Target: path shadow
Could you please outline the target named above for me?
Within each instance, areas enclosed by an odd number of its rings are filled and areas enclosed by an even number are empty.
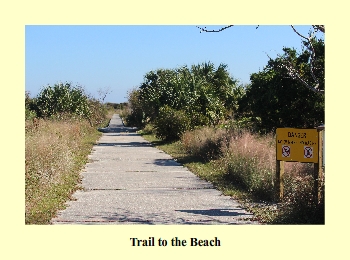
[[[202,158],[198,156],[194,155],[186,154],[185,155],[176,157],[176,162],[181,164],[181,165],[189,163],[205,163],[206,161]],[[151,141],[152,146],[157,147],[157,146],[160,147],[165,146],[172,143],[172,141],[158,140],[154,140],[156,141]],[[154,164],[161,165],[165,162],[163,162],[159,161]],[[142,137],[142,134],[141,135]]]
[[[179,163],[173,159],[155,159],[153,162],[153,164],[160,166],[181,166],[183,165]]]
[[[102,128],[98,128],[98,132],[99,131],[103,133],[133,133],[137,131],[138,129],[134,127],[129,127],[120,126],[116,127],[110,127]]]
[[[125,147],[152,147],[152,144],[148,142],[134,142],[120,143],[118,142],[106,143],[100,142],[102,143],[97,143],[97,146],[108,146]]]
[[[187,213],[198,214],[208,216],[233,216],[231,217],[238,216],[252,216],[252,214],[248,214],[237,211],[235,211],[232,209],[209,209],[207,210],[174,210],[177,211]]]

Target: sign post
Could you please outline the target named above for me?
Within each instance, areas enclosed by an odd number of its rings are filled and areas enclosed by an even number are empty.
[[[319,144],[322,144],[322,139],[318,129],[309,129],[287,128],[277,128],[276,132],[276,194],[277,200],[282,200],[283,196],[283,185],[284,163],[287,162],[303,162],[314,163],[314,194],[318,202],[320,193],[319,186],[321,161],[322,161],[322,153],[319,148]]]
[[[318,163],[315,163],[314,166],[314,203],[317,204],[320,202],[321,196],[321,182],[323,178],[322,174],[323,174],[322,166],[323,168],[325,164],[324,159],[325,159],[324,152],[325,154],[324,138],[324,131],[325,127],[326,126],[322,125],[316,128],[319,134],[318,137],[318,141],[320,145],[319,154],[319,158]]]
[[[284,182],[283,178],[284,172],[284,166],[285,162],[284,161],[276,160],[276,176],[275,195],[275,200],[277,201],[281,201],[283,197],[284,189]]]

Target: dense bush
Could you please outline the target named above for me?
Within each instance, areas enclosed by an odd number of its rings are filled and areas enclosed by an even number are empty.
[[[312,68],[310,64],[310,43],[304,43],[305,47],[299,54],[294,48],[283,48],[283,54],[274,59],[270,59],[265,68],[261,71],[251,74],[251,84],[244,86],[238,85],[238,81],[231,77],[225,64],[220,64],[217,68],[210,62],[194,65],[190,67],[184,66],[173,69],[160,69],[148,72],[145,76],[143,82],[138,89],[134,89],[129,98],[130,110],[129,122],[138,127],[143,127],[149,122],[153,123],[157,118],[162,107],[167,106],[175,110],[185,111],[189,118],[191,127],[210,125],[216,125],[227,119],[234,119],[235,124],[240,128],[247,128],[251,131],[263,133],[269,133],[279,127],[288,127],[305,128],[314,127],[324,122],[325,111],[324,106],[324,95],[312,91],[304,86],[308,82],[313,82],[316,78],[320,89],[324,91],[324,52],[325,46],[323,40],[314,39],[312,48],[316,51]],[[286,66],[286,62],[293,65],[304,80],[303,82],[291,76]]]
[[[126,125],[129,126],[139,127],[140,128],[145,126],[145,113],[143,110],[142,104],[140,98],[140,92],[135,89],[134,89],[128,92],[128,109],[124,109],[122,112],[122,117]]]
[[[81,86],[73,86],[69,83],[64,84],[60,83],[53,86],[44,87],[40,92],[36,98],[32,99],[29,98],[29,93],[26,92],[26,98],[25,102],[26,106],[26,119],[32,119],[36,117],[56,119],[61,120],[61,119],[74,118],[89,120],[90,126],[100,125],[106,118],[107,114],[107,106],[102,104],[101,102],[96,99],[89,97]]]
[[[284,53],[282,56],[268,62],[267,66],[261,72],[250,74],[251,84],[247,87],[245,96],[239,100],[239,116],[258,118],[260,120],[255,122],[259,129],[268,132],[280,127],[312,128],[325,122],[325,99],[324,95],[314,92],[307,88],[299,81],[290,77],[283,63],[287,57],[301,73],[305,75],[305,80],[311,77],[310,68],[308,62],[310,58],[309,52],[305,51],[299,54],[293,49],[287,48],[283,48]],[[314,45],[316,52],[317,58],[316,62],[318,67],[316,77],[319,79],[320,89],[324,89],[324,41],[317,41]]]
[[[88,97],[82,87],[78,86],[73,86],[69,83],[60,83],[53,86],[48,86],[42,89],[37,98],[37,104],[39,111],[39,116],[44,117],[49,117],[60,114],[73,114],[87,118],[90,116],[90,111],[88,105]]]
[[[175,110],[186,112],[190,120],[191,126],[216,125],[221,120],[231,115],[237,108],[237,101],[244,91],[242,87],[237,85],[237,81],[230,76],[226,65],[221,64],[216,68],[213,63],[207,62],[189,67],[185,66],[174,69],[159,69],[155,71],[151,71],[146,74],[143,82],[138,89],[135,89],[129,93],[129,102],[131,110],[130,115],[130,120],[134,125],[143,127],[148,122],[154,122],[158,117],[162,107],[167,106]]]
[[[184,132],[190,128],[190,121],[188,117],[184,111],[178,110],[173,109],[168,106],[160,107],[158,118],[155,122],[155,127],[156,137],[167,140],[176,140],[180,138]]]

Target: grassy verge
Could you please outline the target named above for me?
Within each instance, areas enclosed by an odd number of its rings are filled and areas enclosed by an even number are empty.
[[[97,131],[97,126],[91,127],[87,121],[72,120],[46,120],[40,119],[34,122],[32,121],[26,121],[25,152],[25,224],[49,224],[51,219],[55,216],[58,210],[64,209],[66,201],[70,199],[73,192],[79,189],[80,176],[80,172],[82,168],[86,163],[92,147],[102,134]],[[106,120],[100,126],[107,125],[114,111],[110,111]]]
[[[312,187],[312,168],[309,164],[290,163],[286,166],[285,189],[285,200],[280,203],[273,202],[273,187],[275,166],[274,143],[272,136],[255,136],[248,133],[228,137],[227,133],[220,130],[201,129],[185,134],[180,141],[172,142],[161,141],[152,134],[146,131],[142,133],[144,138],[176,159],[199,177],[210,182],[224,194],[236,199],[262,223],[271,224],[324,224],[324,210],[323,205],[313,206],[310,202]]]

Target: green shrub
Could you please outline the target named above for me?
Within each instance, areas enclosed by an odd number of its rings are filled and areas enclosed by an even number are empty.
[[[36,103],[35,99],[30,98],[30,94],[27,90],[25,93],[25,120],[32,120],[36,117],[37,117],[36,107]]]
[[[224,128],[229,130],[234,131],[237,133],[240,133],[248,131],[258,133],[258,129],[257,125],[260,124],[261,120],[259,117],[247,117],[241,116],[243,117],[238,117],[234,119],[236,120],[229,120],[220,125],[221,128]]]
[[[129,126],[141,128],[144,126],[144,119],[143,121],[144,113],[140,110],[133,110],[129,113],[123,113],[123,115],[122,116],[126,125]]]
[[[124,121],[127,126],[131,126],[141,128],[145,126],[145,115],[144,108],[141,101],[140,95],[140,91],[135,89],[128,91],[128,104],[127,109],[123,109],[122,117]]]
[[[88,105],[88,98],[84,91],[82,87],[78,86],[73,86],[69,83],[64,84],[60,83],[53,86],[48,86],[41,90],[38,96],[37,100],[37,104],[39,111],[39,116],[48,118],[60,114],[73,114],[87,118],[90,116],[90,111]]]
[[[191,122],[191,127],[193,128],[202,126],[206,126],[210,125],[210,121],[209,117],[206,116],[201,113],[192,111],[189,117]]]
[[[37,117],[37,115],[35,111],[31,110],[26,108],[25,111],[25,120],[31,120]]]
[[[48,118],[58,120],[63,120],[71,118],[76,119],[84,119],[88,120],[91,126],[99,125],[107,119],[107,107],[96,99],[88,97],[83,88],[79,86],[73,86],[69,83],[64,84],[60,83],[53,86],[48,86],[41,90],[38,96],[34,101],[30,103],[32,110],[36,111],[36,115],[43,118]],[[28,113],[28,117],[30,117],[31,113]],[[26,103],[27,105],[27,98]]]
[[[142,129],[142,133],[145,134],[155,134],[155,132],[154,125],[149,123],[150,124],[148,124]]]
[[[168,106],[165,106],[160,108],[158,117],[155,122],[155,128],[156,136],[164,140],[178,140],[182,135],[185,131],[190,129],[190,120],[184,111],[178,110],[173,109]]]

